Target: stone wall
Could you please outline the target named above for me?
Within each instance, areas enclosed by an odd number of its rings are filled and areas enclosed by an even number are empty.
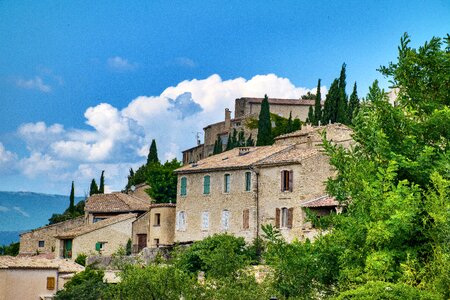
[[[149,214],[150,215],[148,225],[147,246],[151,248],[163,246],[168,246],[174,244],[175,234],[175,223],[176,209],[175,204],[154,204],[151,208]],[[159,219],[160,221],[159,226],[156,222],[157,218],[156,217],[158,213],[160,217]],[[157,240],[159,241],[157,245]]]
[[[151,213],[147,212],[136,219],[132,224],[132,243],[133,247],[137,247],[138,243],[138,234],[146,234],[148,237],[148,231],[147,233],[148,227],[150,214]],[[148,241],[147,244],[148,246]]]
[[[33,255],[39,253],[54,253],[56,246],[58,240],[55,237],[55,236],[64,232],[84,225],[85,221],[84,217],[78,217],[78,218],[66,221],[43,227],[35,229],[31,231],[24,233],[20,235],[20,248],[19,253],[26,255]],[[44,247],[39,247],[39,241],[44,241]]]

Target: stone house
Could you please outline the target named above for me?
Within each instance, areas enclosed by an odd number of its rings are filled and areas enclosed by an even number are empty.
[[[174,244],[175,226],[176,204],[166,203],[160,203],[158,204],[152,204],[149,211],[139,217],[134,221],[132,226],[133,236],[133,252],[136,253],[140,252],[144,247],[154,248],[170,246]]]
[[[150,203],[149,198],[136,197],[140,194],[129,194],[117,192],[106,194],[94,194],[87,199],[85,207],[85,212],[86,224],[92,224],[105,219],[122,214],[134,213],[140,215],[148,211],[150,207]]]
[[[213,153],[214,145],[215,141],[220,138],[224,147],[228,141],[228,136],[235,128],[238,132],[243,131],[246,139],[251,133],[254,140],[257,135],[257,130],[251,130],[245,126],[247,121],[252,118],[258,117],[260,111],[263,98],[255,98],[243,97],[235,100],[234,118],[231,118],[231,112],[227,107],[225,110],[225,116],[224,121],[218,122],[204,127],[204,142],[202,143],[198,140],[197,145],[189,149],[183,151],[183,164],[192,163],[209,156]],[[293,118],[298,118],[302,121],[306,120],[310,106],[314,106],[314,100],[296,99],[283,99],[269,98],[270,112],[279,115],[283,117],[288,118],[291,113]]]
[[[132,224],[135,219],[136,221],[137,214],[129,213],[109,217],[103,220],[70,230],[56,236],[58,240],[56,244],[56,253],[58,258],[65,258],[74,259],[80,254],[91,255],[89,254],[99,253],[106,256],[111,255],[117,251],[121,246],[125,247],[128,241],[132,236]]]
[[[20,235],[20,245],[19,254],[22,255],[53,254],[54,255],[56,246],[56,242],[59,241],[54,237],[57,235],[78,227],[83,226],[85,222],[85,217],[79,217],[77,218],[42,227],[26,232],[25,232]]]
[[[320,130],[326,130],[328,139],[345,146],[351,141],[351,130],[344,126],[335,124],[319,128],[306,128],[289,136],[283,136],[273,146],[238,148],[200,160],[196,163],[184,166],[176,170],[178,177],[175,241],[184,243],[200,240],[212,234],[227,232],[234,235],[243,237],[249,242],[261,234],[261,225],[272,224],[278,228],[286,240],[309,237],[314,228],[306,228],[305,212],[302,204],[309,203],[325,195],[325,181],[335,174],[320,146]],[[328,203],[333,209],[337,208],[337,203],[332,201]]]
[[[84,267],[71,261],[60,259],[47,259],[32,257],[22,257],[0,256],[0,300],[15,299],[53,299],[54,294],[59,290],[63,288],[64,284],[72,278],[74,274],[83,271]]]

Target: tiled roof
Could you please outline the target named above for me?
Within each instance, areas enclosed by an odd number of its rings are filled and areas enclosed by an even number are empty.
[[[147,211],[150,205],[150,202],[142,199],[135,196],[119,192],[116,192],[108,194],[95,194],[89,197],[86,202],[85,211],[90,212],[124,212],[143,211]]]
[[[329,124],[325,126],[306,126],[299,130],[286,134],[275,137],[275,140],[284,139],[293,137],[304,136],[308,135],[314,132],[320,132],[323,130],[330,130],[335,129],[353,131],[348,126],[338,123],[332,123],[334,124]]]
[[[139,200],[144,200],[145,203],[150,203],[152,202],[152,198],[148,195],[146,191],[149,187],[149,185],[145,183],[143,183],[135,185],[135,190],[133,191],[129,190],[127,193],[127,194],[135,197],[141,199]]]
[[[80,219],[84,219],[85,217],[83,216],[81,216],[74,219],[70,219],[65,221],[60,222],[49,225],[43,226],[27,231],[20,233],[19,236],[21,236],[27,234],[44,229],[55,227],[62,227],[66,224],[71,223]]]
[[[0,269],[16,268],[27,269],[57,269],[61,272],[66,273],[83,271],[84,267],[70,260],[62,259],[51,259],[31,257],[22,257],[4,256],[0,256]]]
[[[55,237],[61,239],[72,238],[77,237],[105,227],[124,221],[129,219],[136,218],[138,214],[134,214],[130,213],[128,214],[122,214],[102,220],[92,224],[90,224],[76,228],[58,235],[58,236]]]
[[[308,207],[312,208],[319,207],[323,207],[338,206],[339,204],[340,203],[334,199],[336,198],[326,195],[325,195],[318,198],[313,199],[305,202],[300,205],[302,207]]]
[[[312,106],[315,104],[315,100],[305,99],[286,99],[272,98],[268,98],[268,100],[269,104],[288,105],[299,105]],[[248,101],[249,103],[253,103],[260,104],[264,98],[243,97],[239,99],[244,99]]]
[[[282,151],[276,153],[261,160],[255,164],[257,166],[276,165],[293,164],[298,163],[303,160],[314,156],[319,154],[320,150],[316,148],[307,148],[309,149],[301,148],[297,145],[293,145]]]

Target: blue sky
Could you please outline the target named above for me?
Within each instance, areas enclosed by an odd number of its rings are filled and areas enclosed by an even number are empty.
[[[418,46],[433,36],[445,36],[450,27],[450,1],[159,1],[0,1],[0,190],[69,193],[71,180],[75,180],[78,195],[84,194],[91,179],[99,177],[101,170],[105,169],[108,188],[116,191],[124,186],[129,168],[138,166],[144,161],[151,139],[156,138],[161,161],[180,156],[181,150],[195,145],[195,133],[209,123],[222,120],[224,107],[233,108],[234,98],[244,96],[297,97],[315,87],[320,77],[325,90],[339,73],[342,62],[347,64],[347,93],[357,80],[359,96],[364,96],[373,80],[378,78],[386,89],[388,84],[375,69],[396,59],[398,42],[404,31],[411,35],[413,45]]]

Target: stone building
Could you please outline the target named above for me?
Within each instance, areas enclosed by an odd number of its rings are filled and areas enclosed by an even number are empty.
[[[280,229],[283,236],[290,242],[294,239],[309,237],[314,229],[306,227],[304,204],[313,202],[325,195],[325,181],[335,174],[321,148],[319,140],[321,130],[326,130],[328,139],[336,143],[346,146],[351,142],[350,131],[347,127],[337,124],[320,128],[308,128],[282,137],[272,146],[238,148],[200,160],[196,163],[184,166],[176,170],[178,177],[175,241],[184,243],[200,240],[212,234],[225,232],[242,237],[249,241],[260,235],[261,225],[272,224]],[[337,209],[337,202],[330,201],[326,203],[333,209]]]
[[[133,213],[140,215],[148,211],[150,207],[150,201],[147,199],[134,196],[136,195],[117,192],[106,194],[94,194],[87,199],[85,207],[85,212],[86,224],[92,224],[105,219],[122,214]]]
[[[135,220],[133,223],[133,252],[136,253],[140,252],[144,247],[155,248],[169,246],[174,244],[176,204],[168,203],[161,203],[157,204],[152,204],[149,211]]]
[[[59,259],[48,259],[32,257],[22,257],[0,256],[0,300],[19,299],[52,299],[57,291],[62,289],[66,282],[68,282],[73,275],[84,270],[84,267],[71,261]]]
[[[254,140],[256,140],[257,130],[252,130],[245,126],[247,121],[252,118],[257,118],[260,111],[263,98],[252,98],[244,97],[235,100],[235,105],[234,118],[231,118],[231,111],[227,108],[225,111],[225,117],[223,121],[208,125],[204,129],[204,143],[198,142],[198,145],[189,149],[183,151],[183,164],[192,163],[209,156],[213,153],[214,145],[215,141],[220,138],[224,147],[228,141],[228,136],[235,128],[238,132],[243,130],[247,139],[251,133]],[[294,99],[283,99],[269,98],[270,112],[286,118],[292,113],[292,118],[299,118],[302,122],[306,120],[310,106],[314,106],[314,100]]]
[[[64,258],[74,259],[80,254],[84,254],[89,255],[94,254],[111,255],[117,251],[121,246],[125,247],[128,241],[132,236],[132,224],[135,219],[136,221],[137,214],[130,213],[128,214],[122,214],[110,217],[106,219],[77,228],[71,230],[58,235],[55,237],[59,240],[56,244],[56,250],[57,257]]]
[[[82,226],[85,224],[85,217],[79,217],[77,218],[42,227],[20,234],[20,245],[19,254],[22,255],[50,254],[54,255],[56,246],[57,239],[54,237],[57,235]]]

